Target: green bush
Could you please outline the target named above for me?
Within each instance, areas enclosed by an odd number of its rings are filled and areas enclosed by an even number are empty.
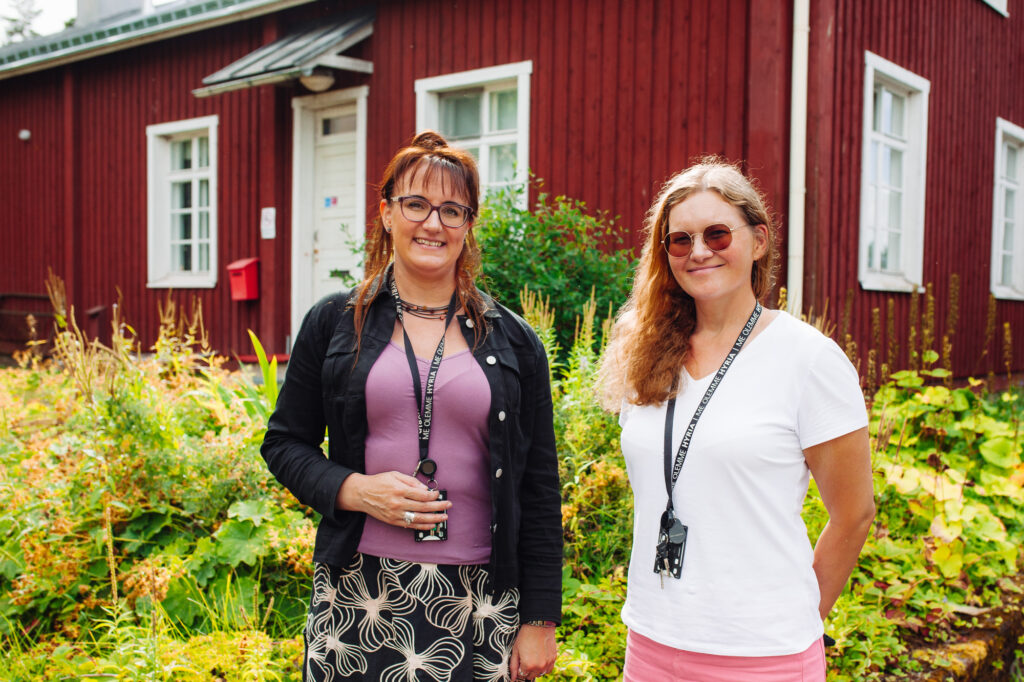
[[[548,298],[555,315],[554,326],[559,347],[568,350],[572,343],[577,316],[593,295],[599,311],[605,314],[611,309],[616,309],[626,300],[631,280],[634,260],[631,252],[623,248],[623,228],[604,212],[589,212],[585,202],[561,196],[552,197],[542,190],[542,183],[535,180],[537,199],[532,209],[525,208],[526,187],[513,186],[490,193],[483,203],[475,232],[483,255],[483,279],[485,288],[499,301],[520,312],[518,297],[524,286]]]

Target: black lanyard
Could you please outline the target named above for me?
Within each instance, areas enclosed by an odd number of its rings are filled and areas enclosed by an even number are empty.
[[[446,331],[455,314],[457,303],[457,290],[453,292],[447,311],[443,331],[428,371],[425,390],[421,397],[421,383],[419,370],[411,341],[405,329],[402,306],[394,276],[390,277],[390,290],[396,305],[398,321],[402,323],[405,349],[412,376],[417,405],[419,452],[419,460],[414,474],[423,473],[433,482],[437,467],[436,463],[428,457],[432,418],[433,396],[436,377],[444,352]]]
[[[668,400],[666,411],[664,438],[664,467],[665,481],[668,498],[666,509],[666,520],[674,517],[673,510],[672,491],[681,471],[687,454],[693,431],[700,417],[724,376],[750,335],[763,310],[761,304],[757,303],[747,322],[698,405],[680,444],[673,463],[671,452],[672,432],[675,407],[675,396]]]

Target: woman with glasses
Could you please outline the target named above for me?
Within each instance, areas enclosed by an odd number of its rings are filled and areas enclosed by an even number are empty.
[[[835,342],[786,312],[764,308],[777,262],[775,229],[760,192],[733,166],[710,157],[667,181],[647,215],[643,248],[631,295],[616,321],[601,372],[609,406],[620,412],[622,447],[635,500],[634,535],[623,618],[628,627],[624,680],[669,680],[791,682],[826,679],[822,623],[848,580],[874,515],[866,411],[856,372]],[[830,519],[812,549],[800,512],[810,476],[814,477]]]
[[[419,134],[390,160],[380,185],[379,221],[369,235],[365,279],[352,290],[325,297],[308,312],[297,335],[284,383],[261,450],[271,472],[302,502],[321,514],[314,551],[312,593],[305,631],[304,680],[528,680],[551,671],[556,655],[554,629],[560,618],[562,540],[559,491],[547,359],[537,336],[525,322],[475,287],[481,256],[472,232],[478,208],[479,181],[474,158],[431,131]],[[327,432],[327,457],[321,450]]]

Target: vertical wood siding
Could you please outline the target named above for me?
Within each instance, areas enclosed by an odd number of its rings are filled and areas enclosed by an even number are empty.
[[[865,363],[868,349],[875,346],[871,326],[872,308],[879,308],[882,322],[881,347],[886,347],[885,314],[888,299],[894,300],[901,367],[906,364],[910,294],[860,290],[857,273],[864,73],[864,52],[871,51],[931,81],[928,128],[923,282],[933,284],[937,302],[935,308],[936,350],[940,350],[950,311],[948,292],[952,273],[960,276],[959,322],[953,340],[953,368],[956,375],[983,375],[991,369],[1002,370],[1002,322],[1010,322],[1015,335],[1014,370],[1024,370],[1024,302],[999,301],[997,308],[997,334],[983,358],[988,305],[993,202],[995,128],[997,115],[1024,126],[1024,32],[1020,7],[1007,18],[974,0],[936,0],[925,9],[917,4],[879,0],[816,0],[812,5],[809,113],[806,303],[820,312],[827,301],[831,319],[839,324],[847,290],[855,293],[850,328]]]
[[[389,157],[415,133],[414,81],[420,78],[532,59],[530,167],[552,193],[570,195],[619,217],[629,245],[637,247],[643,215],[664,180],[702,155],[716,154],[747,163],[777,213],[785,214],[791,9],[787,0],[495,0],[469,3],[450,0],[380,0],[373,36],[352,53],[374,62],[373,76],[339,74],[336,89],[366,82],[370,86],[367,168],[368,224],[375,210],[374,185]],[[287,12],[128,50],[4,82],[0,120],[6,130],[19,115],[40,128],[31,145],[0,139],[3,179],[16,189],[0,207],[0,215],[26,226],[13,249],[4,250],[0,289],[41,290],[46,263],[66,277],[77,311],[112,303],[120,288],[126,316],[149,346],[158,330],[157,305],[169,292],[146,289],[146,125],[218,114],[218,284],[215,289],[172,292],[172,299],[187,307],[193,297],[202,302],[215,348],[229,354],[248,351],[247,327],[261,332],[270,351],[284,351],[290,288],[291,96],[308,94],[297,85],[271,86],[197,99],[190,94],[203,78],[307,19],[336,13],[356,4],[325,0]],[[224,267],[236,258],[261,256],[261,301],[231,302]],[[259,208],[278,207],[277,239],[271,244],[258,239]],[[24,172],[7,171],[17,162],[27,166]]]
[[[202,78],[263,44],[269,19],[249,21],[101,57],[3,82],[2,129],[30,127],[34,137],[27,145],[11,134],[0,139],[0,182],[5,200],[0,203],[0,219],[8,226],[0,256],[0,291],[43,292],[47,265],[64,278],[82,327],[107,337],[111,308],[121,291],[124,317],[138,332],[145,350],[154,342],[159,326],[158,307],[170,297],[182,309],[191,310],[193,299],[202,305],[214,348],[229,355],[250,352],[246,328],[271,335],[270,350],[283,351],[287,312],[290,113],[288,88],[247,90],[199,100],[191,94]],[[216,288],[183,290],[147,289],[147,206],[146,125],[217,114],[218,118],[218,252]],[[231,302],[226,265],[235,259],[261,256],[262,301]],[[258,226],[260,206],[278,207],[278,239],[261,244]],[[93,319],[84,312],[100,306],[106,308]]]
[[[368,176],[373,183],[394,151],[415,133],[415,79],[532,59],[530,164],[549,191],[582,199],[591,207],[619,216],[629,244],[637,247],[643,216],[664,180],[704,154],[721,154],[732,160],[747,160],[777,212],[784,212],[788,107],[790,3],[779,0],[699,0],[683,3],[666,0],[502,0],[478,3],[426,0],[415,2],[383,2],[379,5],[371,56],[375,70],[371,83]],[[367,206],[376,207],[371,189]]]

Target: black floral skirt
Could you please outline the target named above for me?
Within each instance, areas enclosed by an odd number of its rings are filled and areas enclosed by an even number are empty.
[[[508,660],[518,628],[518,591],[514,589],[492,597],[483,590],[488,576],[485,566],[460,566],[416,563],[357,554],[349,566],[342,569],[322,563],[315,564],[312,595],[304,634],[306,647],[304,678],[307,682],[332,682],[336,680],[379,680],[383,682],[468,682],[476,680],[495,682],[509,680]]]

